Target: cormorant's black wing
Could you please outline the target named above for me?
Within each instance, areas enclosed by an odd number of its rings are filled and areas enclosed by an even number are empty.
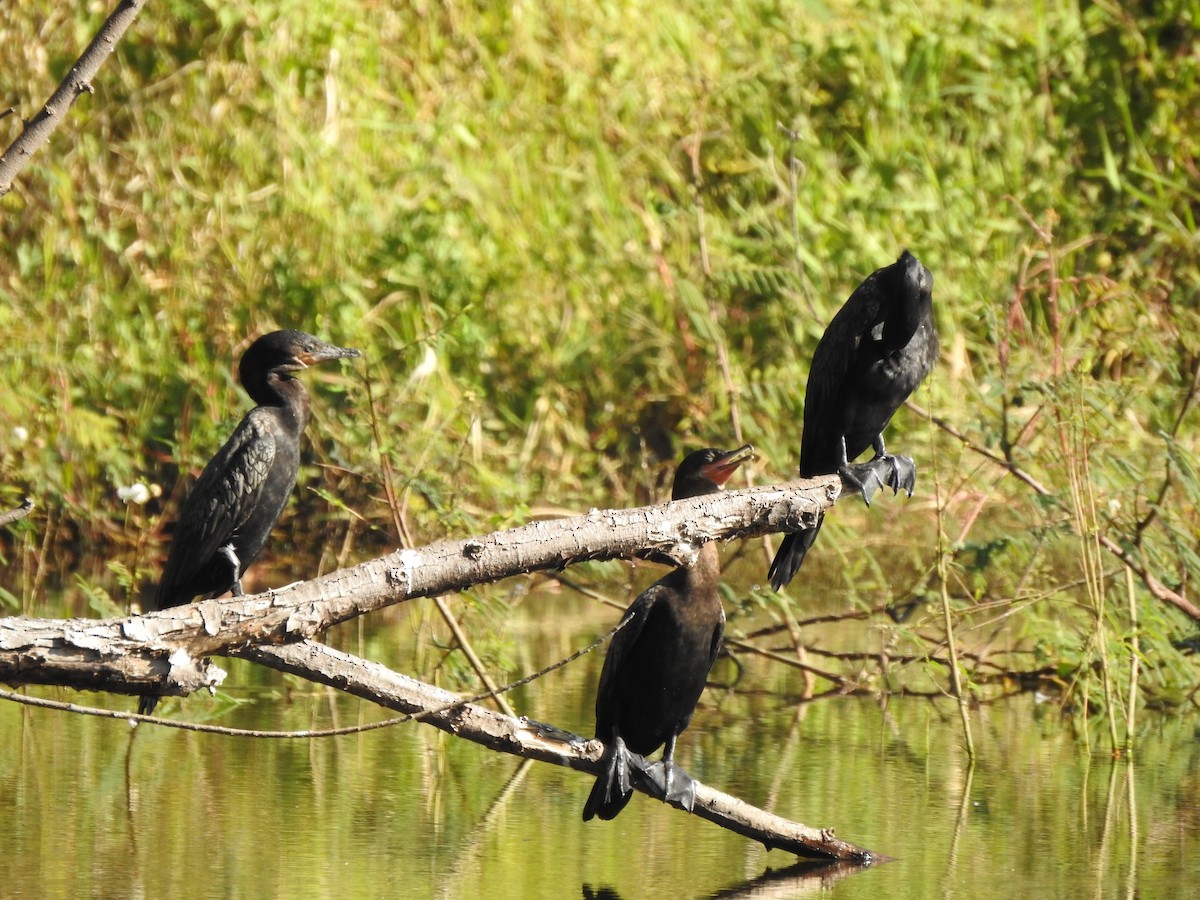
[[[193,487],[179,515],[169,555],[157,592],[156,604],[159,609],[193,599],[176,596],[175,592],[189,583],[221,547],[229,541],[256,506],[276,453],[275,436],[265,410],[257,407],[245,416],[232,436],[210,461]]]
[[[628,607],[612,640],[602,669],[596,700],[596,736],[607,744],[606,769],[597,779],[584,806],[583,820],[587,821],[596,816],[606,820],[614,818],[627,804],[632,794],[628,787],[629,755],[622,742],[614,742],[614,724],[620,717],[620,709],[614,708],[621,693],[618,682],[626,661],[639,640],[651,613],[663,592],[661,583],[657,582],[648,588]]]
[[[711,670],[714,665],[722,647],[725,622],[725,617],[723,607],[720,618],[713,632],[710,646],[708,662],[708,669]]]
[[[833,425],[838,419],[839,394],[851,370],[857,365],[862,344],[880,341],[886,313],[881,282],[885,268],[872,273],[858,286],[832,320],[814,351],[806,392],[800,464],[800,474],[804,476],[824,475],[836,471],[839,461],[841,436]]]
[[[597,721],[597,736],[606,742],[611,739],[607,712],[615,712],[607,709],[609,700],[617,694],[616,680],[624,667],[624,663],[636,644],[662,591],[661,583],[656,582],[639,595],[627,609],[621,621],[621,627],[613,637],[604,662],[597,691],[596,713]]]

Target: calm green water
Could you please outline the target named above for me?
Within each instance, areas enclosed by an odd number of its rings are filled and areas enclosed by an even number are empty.
[[[828,897],[1182,897],[1200,883],[1200,721],[1144,714],[1136,761],[1112,763],[1106,753],[1087,754],[1082,739],[1053,709],[1024,698],[978,711],[973,722],[982,760],[968,771],[954,708],[922,701],[842,699],[795,708],[761,687],[780,688],[779,668],[750,659],[735,692],[709,692],[679,747],[678,760],[703,781],[889,856],[897,861],[813,884],[796,875],[767,885],[749,883],[794,861],[639,795],[613,823],[579,821],[588,780],[567,770],[501,756],[412,723],[356,736],[312,741],[266,741],[199,735],[0,704],[0,822],[4,822],[3,896],[539,898],[580,897],[607,889],[618,897],[801,896],[819,890]],[[345,725],[384,717],[377,709],[230,662],[231,694],[259,698],[218,719],[222,724],[280,729]],[[602,661],[597,652],[515,694],[514,706],[531,717],[590,734],[591,691]],[[522,671],[537,669],[584,644],[614,618],[599,607],[565,623],[551,614],[557,606],[530,604],[509,626],[524,636],[515,660]],[[366,635],[363,652],[403,670],[414,666],[413,628],[395,617]],[[217,708],[213,700],[198,697],[164,706],[167,716],[203,719]],[[73,694],[70,699],[133,707],[128,700]]]

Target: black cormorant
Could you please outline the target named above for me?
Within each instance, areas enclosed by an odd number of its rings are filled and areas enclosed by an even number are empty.
[[[690,777],[671,762],[677,737],[687,727],[721,645],[725,617],[718,593],[719,559],[715,543],[701,545],[696,562],[689,568],[677,568],[648,588],[629,606],[611,643],[601,673],[596,702],[596,737],[606,743],[605,770],[597,779],[584,807],[583,819],[613,819],[631,799],[629,752],[646,756],[665,743],[661,762],[647,767],[646,774],[660,786],[665,797],[691,808],[692,784]],[[746,445],[734,451],[706,449],[689,454],[676,469],[671,498],[677,500],[719,491],[740,464],[753,457],[753,447]]]
[[[911,495],[915,482],[915,468],[910,458],[887,455],[882,434],[896,410],[932,370],[938,354],[938,340],[932,310],[932,274],[906,249],[895,263],[869,274],[835,316],[814,351],[806,392],[799,474],[808,477],[836,473],[860,488],[868,504],[877,484],[887,484],[896,491],[904,489]],[[785,536],[769,570],[772,587],[777,590],[791,581],[820,530],[823,518],[814,526]],[[850,463],[871,446],[876,455],[867,463],[851,467]]]
[[[241,576],[260,554],[296,483],[300,449],[299,442],[310,416],[310,400],[304,385],[291,374],[325,361],[361,356],[358,350],[334,347],[308,334],[293,330],[281,330],[259,337],[243,355],[239,367],[240,382],[257,406],[247,413],[231,437],[206,466],[191,491],[179,515],[167,561],[152,605],[155,610],[188,603],[199,594],[210,598],[230,591],[241,596]],[[150,712],[158,698],[142,697],[139,712]]]

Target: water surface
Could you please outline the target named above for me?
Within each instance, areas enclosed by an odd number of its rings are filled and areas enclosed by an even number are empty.
[[[623,897],[802,896],[815,887],[795,872],[767,886],[755,880],[796,861],[639,795],[612,823],[579,820],[589,779],[567,769],[521,761],[412,723],[352,736],[300,742],[217,737],[0,704],[0,821],[6,822],[4,893],[12,896],[538,898],[598,895]],[[678,748],[677,760],[704,782],[809,825],[835,828],[840,837],[896,859],[851,875],[825,875],[822,892],[830,897],[1067,897],[1178,896],[1185,885],[1200,883],[1199,720],[1143,713],[1134,760],[1116,762],[1077,732],[1078,723],[1030,695],[979,709],[972,716],[980,763],[968,767],[956,710],[946,701],[846,698],[799,705],[777,693],[794,676],[749,656],[735,690],[710,689]],[[162,704],[170,717],[273,730],[341,726],[387,717],[383,710],[234,661],[226,661],[230,697],[254,699],[229,710],[227,702],[201,696]],[[506,623],[519,640],[513,662],[520,673],[540,668],[584,644],[614,621],[616,614],[597,606],[563,616],[560,607],[531,603]],[[592,693],[602,659],[597,652],[513,694],[519,713],[590,734]],[[403,614],[366,629],[349,628],[334,640],[405,672],[429,665]],[[120,698],[41,691],[42,695],[132,709],[134,702]]]

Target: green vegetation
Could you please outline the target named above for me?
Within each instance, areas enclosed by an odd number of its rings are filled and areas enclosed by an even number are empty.
[[[944,596],[964,642],[993,648],[996,633],[1107,709],[1119,705],[1131,658],[1141,658],[1144,694],[1165,703],[1185,699],[1195,668],[1171,646],[1196,626],[1123,571],[1101,537],[1127,552],[1169,591],[1194,596],[1200,526],[1196,404],[1200,381],[1197,3],[1162,3],[1137,13],[1115,4],[723,3],[475,4],[166,1],[150,4],[86,97],[0,205],[4,249],[0,271],[0,507],[34,495],[38,513],[0,537],[0,609],[40,613],[43,586],[67,578],[76,612],[121,608],[157,570],[178,476],[197,472],[247,406],[232,373],[249,337],[273,327],[299,327],[365,352],[365,363],[312,377],[316,411],[303,485],[280,530],[279,556],[302,551],[297,577],[394,547],[394,509],[415,541],[515,524],[542,508],[638,504],[662,497],[663,477],[683,448],[751,440],[764,456],[758,479],[783,479],[795,468],[807,361],[825,323],[861,278],[909,246],[933,272],[944,359],[917,401],[967,439],[1031,476],[1037,490],[909,409],[893,422],[889,443],[918,459],[918,497],[833,515],[789,606],[756,591],[738,610],[780,621],[816,608],[871,608],[915,598],[933,601],[888,632],[888,645],[930,649]],[[31,116],[95,30],[97,7],[38,10],[21,3],[1,14],[6,97]],[[141,481],[163,492],[143,507],[120,500],[116,490]],[[21,126],[15,115],[0,121],[5,145]],[[837,584],[832,601],[804,584]]]

